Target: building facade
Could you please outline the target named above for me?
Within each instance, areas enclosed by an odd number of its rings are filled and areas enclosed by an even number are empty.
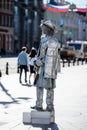
[[[28,48],[29,52],[33,46],[38,49],[40,41],[41,32],[40,28],[40,24],[42,19],[49,19],[53,21],[57,28],[58,32],[57,34],[56,32],[56,36],[61,43],[61,44],[65,44],[67,40],[87,40],[87,13],[86,15],[82,15],[75,12],[60,13],[56,13],[46,10],[44,12],[44,10],[41,5],[43,2],[43,0],[0,0],[0,53],[10,53],[19,52],[22,46],[26,46]],[[57,2],[65,2],[62,0],[54,0]]]
[[[27,46],[28,50],[30,51],[33,45],[34,46],[37,48],[39,47],[40,36],[41,34],[40,25],[39,27],[42,18],[43,16],[43,11],[41,6],[42,0],[9,0],[0,0],[0,53],[13,53],[17,52],[18,53],[20,51],[22,46]]]
[[[19,0],[15,0],[14,13],[14,34],[15,50],[21,51],[20,50],[22,46],[26,46],[28,49],[28,51],[30,51],[33,45],[36,48],[38,48],[40,39],[40,35],[41,31],[40,30],[40,25],[39,27],[43,14],[43,12],[41,6],[42,0],[21,0],[23,1]]]
[[[46,11],[44,15],[45,20],[46,19],[50,18],[48,19],[52,20],[55,25],[56,25],[58,32],[56,35],[56,36],[61,43],[61,44],[65,44],[67,42],[65,41],[72,40],[78,40],[87,41],[87,15],[86,17],[87,13],[84,17],[83,14],[78,13],[74,12],[59,13],[55,13],[51,11],[47,10]]]
[[[13,53],[14,51],[14,35],[13,20],[13,12],[14,2],[13,4],[12,0],[0,0],[0,53]]]

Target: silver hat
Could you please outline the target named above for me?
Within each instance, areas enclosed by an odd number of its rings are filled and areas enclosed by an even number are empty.
[[[42,21],[41,26],[42,28],[42,25],[45,25],[54,30],[56,30],[54,24],[50,21],[52,20],[48,20],[46,21]]]

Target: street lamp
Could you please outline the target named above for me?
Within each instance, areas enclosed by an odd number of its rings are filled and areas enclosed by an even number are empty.
[[[64,27],[63,29],[64,25],[64,20],[62,18],[60,21],[60,30],[61,34],[60,35],[61,47],[62,49],[63,41],[63,35]]]
[[[69,7],[73,13],[74,9],[76,9],[76,5],[75,4],[71,4]]]

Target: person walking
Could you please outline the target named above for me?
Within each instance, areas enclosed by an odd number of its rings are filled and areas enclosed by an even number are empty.
[[[20,76],[19,77],[19,82],[22,83],[21,77],[22,79],[22,73],[24,69],[25,77],[25,82],[27,82],[27,77],[28,63],[28,56],[26,52],[27,50],[28,49],[24,46],[23,48],[22,46],[22,50],[19,54],[18,57],[18,63]]]
[[[34,68],[34,62],[36,59],[36,55],[37,53],[35,48],[33,46],[29,54],[29,68],[30,72],[29,77],[29,84],[31,84],[31,80],[30,79],[32,75],[33,73],[34,75],[34,81],[36,77],[36,72]]]
[[[44,21],[40,26],[42,30],[41,44],[40,45],[39,52],[35,64],[36,65],[38,69],[36,70],[38,70],[37,74],[39,75],[36,81],[36,95],[37,93],[36,98],[37,96],[36,101],[36,102],[35,106],[30,107],[33,109],[35,109],[39,111],[43,111],[43,92],[45,88],[46,92],[46,110],[49,111],[54,111],[54,89],[56,86],[56,80],[58,71],[60,71],[60,70],[59,66],[60,68],[59,56],[58,51],[60,46],[58,41],[54,36],[54,35],[56,31],[56,29],[52,22],[50,20]]]

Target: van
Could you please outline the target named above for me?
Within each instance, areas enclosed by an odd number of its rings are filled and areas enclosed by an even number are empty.
[[[86,60],[87,58],[87,41],[70,41],[72,42],[67,42],[67,46],[70,46],[75,48],[75,56],[77,60]]]

